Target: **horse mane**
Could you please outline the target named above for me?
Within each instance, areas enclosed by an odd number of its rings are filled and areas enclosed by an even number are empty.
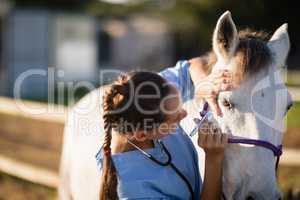
[[[270,37],[269,34],[263,31],[254,31],[248,28],[243,30],[239,31],[238,35],[239,39],[239,43],[234,54],[237,59],[237,67],[238,71],[237,73],[244,77],[248,75],[254,74],[264,68],[269,64],[272,59],[271,52],[267,45],[267,43]],[[206,55],[202,56],[207,74],[209,74],[217,61],[216,55],[213,51],[209,51]]]

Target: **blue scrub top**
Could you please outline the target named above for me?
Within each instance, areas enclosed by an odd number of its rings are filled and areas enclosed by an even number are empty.
[[[147,158],[140,151],[137,150],[111,155],[118,174],[118,191],[119,199],[128,199],[133,200],[138,199],[151,200],[149,199],[157,200],[161,199],[166,200],[186,200],[191,198],[191,196],[187,186],[183,180],[178,176],[170,166],[161,166]],[[161,140],[169,151],[172,157],[172,162],[188,180],[192,186],[195,195],[195,199],[200,199],[200,194],[202,183],[199,171],[198,160],[198,156],[194,146],[191,140],[181,127],[179,126],[175,132],[165,137]],[[165,69],[159,74],[175,85],[180,91],[183,101],[186,101],[192,98],[194,94],[194,89],[189,72],[189,63],[186,61],[179,61],[175,67]],[[155,142],[154,148],[145,150],[159,160],[166,161],[167,156],[159,144]],[[101,169],[103,154],[101,149],[97,154],[96,158]]]

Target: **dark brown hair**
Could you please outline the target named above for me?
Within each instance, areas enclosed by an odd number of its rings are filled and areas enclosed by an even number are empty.
[[[117,180],[117,173],[111,157],[111,148],[110,148],[112,136],[112,129],[116,129],[120,133],[126,134],[132,132],[137,128],[141,129],[150,127],[144,127],[144,119],[151,119],[153,124],[157,124],[161,123],[165,120],[165,116],[159,108],[163,98],[169,93],[169,88],[166,80],[156,73],[148,72],[134,72],[129,74],[120,76],[119,79],[110,86],[103,97],[103,115],[105,136],[103,146],[104,156],[102,168],[102,179],[100,189],[100,200],[114,200],[118,199],[117,188],[118,181]],[[152,98],[145,98],[141,97],[134,101],[133,98],[136,94],[138,87],[138,94],[143,95],[155,95],[159,93],[159,95]],[[152,112],[148,115],[141,110],[157,110],[157,112]],[[138,104],[140,108],[138,108],[136,104]]]

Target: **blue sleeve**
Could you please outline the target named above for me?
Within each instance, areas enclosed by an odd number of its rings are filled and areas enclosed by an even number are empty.
[[[159,74],[170,82],[174,84],[179,90],[182,97],[183,102],[185,102],[193,98],[194,96],[194,88],[193,83],[190,76],[189,69],[189,62],[187,61],[178,61],[175,67],[168,68],[160,72]]]

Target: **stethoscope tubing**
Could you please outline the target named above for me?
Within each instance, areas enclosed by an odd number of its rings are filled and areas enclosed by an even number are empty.
[[[193,190],[192,186],[188,180],[184,175],[172,162],[172,157],[170,153],[162,141],[158,140],[158,142],[167,156],[167,161],[163,162],[157,159],[152,155],[140,148],[128,139],[128,143],[135,147],[138,150],[150,160],[159,165],[165,167],[170,166],[172,170],[176,171],[175,172],[184,182],[186,184],[191,195],[192,200],[194,200],[195,199]]]

